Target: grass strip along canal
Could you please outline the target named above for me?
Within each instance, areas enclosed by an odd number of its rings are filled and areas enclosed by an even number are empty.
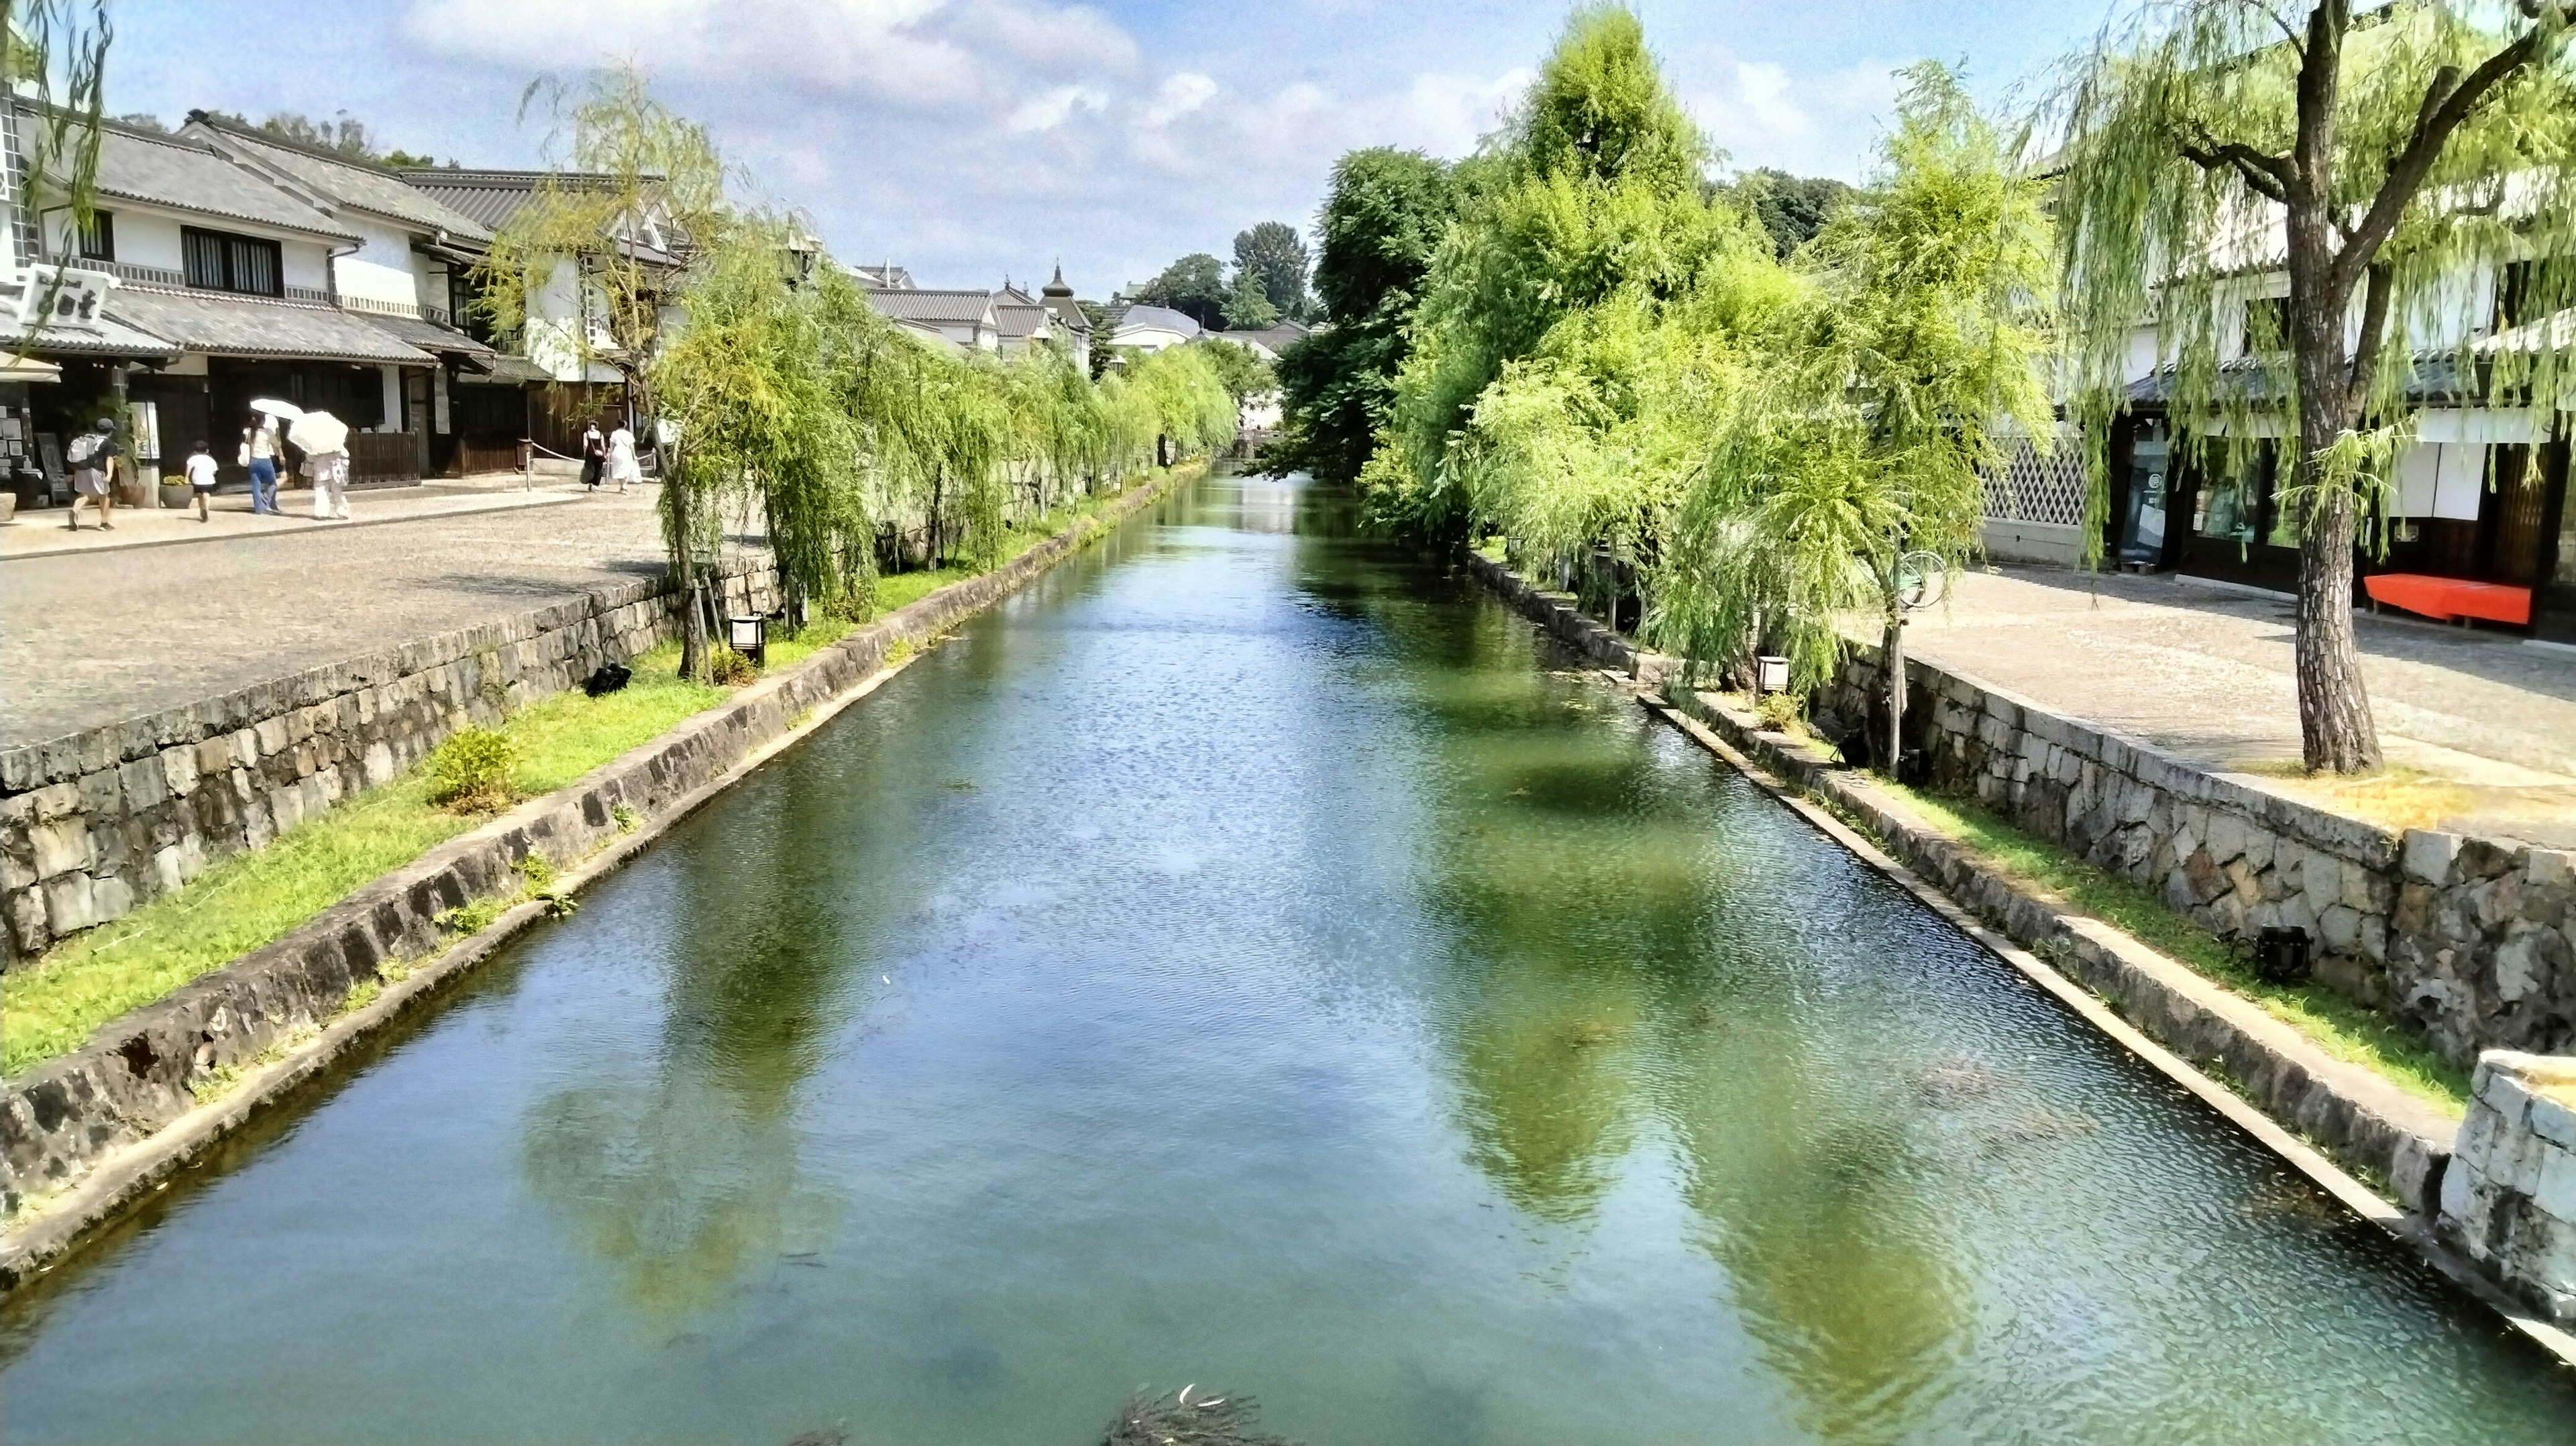
[[[1352,536],[1340,499],[1261,479],[1214,479],[1170,500],[980,619],[706,806],[305,1098],[243,1132],[100,1243],[0,1305],[0,1387],[11,1441],[554,1440],[771,1443],[830,1428],[871,1443],[1090,1441],[1139,1381],[1253,1393],[1265,1429],[1312,1442],[2576,1441],[2576,1385],[2380,1233],[1443,566]]]

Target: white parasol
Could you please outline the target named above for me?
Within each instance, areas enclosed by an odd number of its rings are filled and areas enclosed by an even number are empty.
[[[344,450],[349,427],[326,411],[303,412],[290,426],[288,440],[307,453],[336,453]]]
[[[303,409],[292,403],[280,400],[262,398],[253,400],[250,405],[253,411],[272,417],[291,419],[299,418],[305,415]]]

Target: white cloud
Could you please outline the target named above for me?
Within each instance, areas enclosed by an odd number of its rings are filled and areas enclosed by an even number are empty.
[[[1200,109],[1218,93],[1219,87],[1211,77],[1193,72],[1181,72],[1168,77],[1143,110],[1142,121],[1147,128],[1160,128],[1183,116]]]
[[[1096,113],[1106,108],[1108,96],[1098,88],[1085,85],[1068,85],[1057,87],[1027,100],[1011,111],[1004,123],[1007,131],[1014,135],[1051,130],[1061,125],[1078,110]]]
[[[1825,175],[1856,182],[1866,172],[1871,151],[1892,115],[1899,82],[1894,73],[1903,62],[1872,60],[1813,74],[1795,74],[1776,62],[1745,60],[1714,46],[1686,74],[1726,77],[1718,87],[1684,91],[1685,105],[1736,169],[1771,166],[1803,175]]]

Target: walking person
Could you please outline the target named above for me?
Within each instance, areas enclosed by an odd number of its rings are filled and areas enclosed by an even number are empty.
[[[124,454],[123,444],[115,433],[115,418],[102,415],[93,429],[74,439],[65,456],[73,468],[74,494],[68,517],[69,529],[78,532],[82,503],[94,500],[100,514],[100,530],[112,530],[113,488],[117,464]]]
[[[587,489],[595,492],[601,484],[608,443],[596,419],[589,422],[581,440],[582,480]]]
[[[198,440],[185,462],[184,470],[191,488],[193,501],[201,523],[210,522],[210,504],[217,483],[218,467],[206,441]]]
[[[607,472],[621,494],[628,491],[630,483],[641,483],[642,475],[636,449],[636,435],[622,422],[609,436],[607,447]]]
[[[347,495],[349,460],[345,449],[307,453],[303,468],[313,487],[313,517],[317,520],[348,520],[350,516]]]
[[[279,460],[283,454],[283,441],[279,434],[277,417],[263,413],[256,428],[245,429],[242,460],[249,470],[252,493],[252,510],[255,515],[283,516],[276,499]]]

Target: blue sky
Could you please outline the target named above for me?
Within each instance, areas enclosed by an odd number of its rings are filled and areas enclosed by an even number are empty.
[[[1354,146],[1387,143],[1461,155],[1523,86],[1565,17],[1562,4],[1304,0],[1209,5],[1156,0],[1095,5],[1015,0],[116,0],[109,107],[178,119],[189,107],[356,115],[385,143],[489,166],[541,163],[547,117],[519,118],[521,92],[542,73],[570,78],[612,55],[640,60],[668,100],[708,125],[766,198],[801,208],[843,260],[907,263],[926,285],[1040,280],[1058,259],[1081,294],[1099,297],[1193,249],[1228,256],[1235,232],[1265,218],[1310,227],[1333,158]],[[1966,63],[1976,92],[2000,106],[2102,23],[2104,0],[2008,0],[1939,4],[1907,0],[1639,0],[1636,7],[1678,93],[1734,163],[1858,179],[1893,98],[1892,70],[1919,57]]]

